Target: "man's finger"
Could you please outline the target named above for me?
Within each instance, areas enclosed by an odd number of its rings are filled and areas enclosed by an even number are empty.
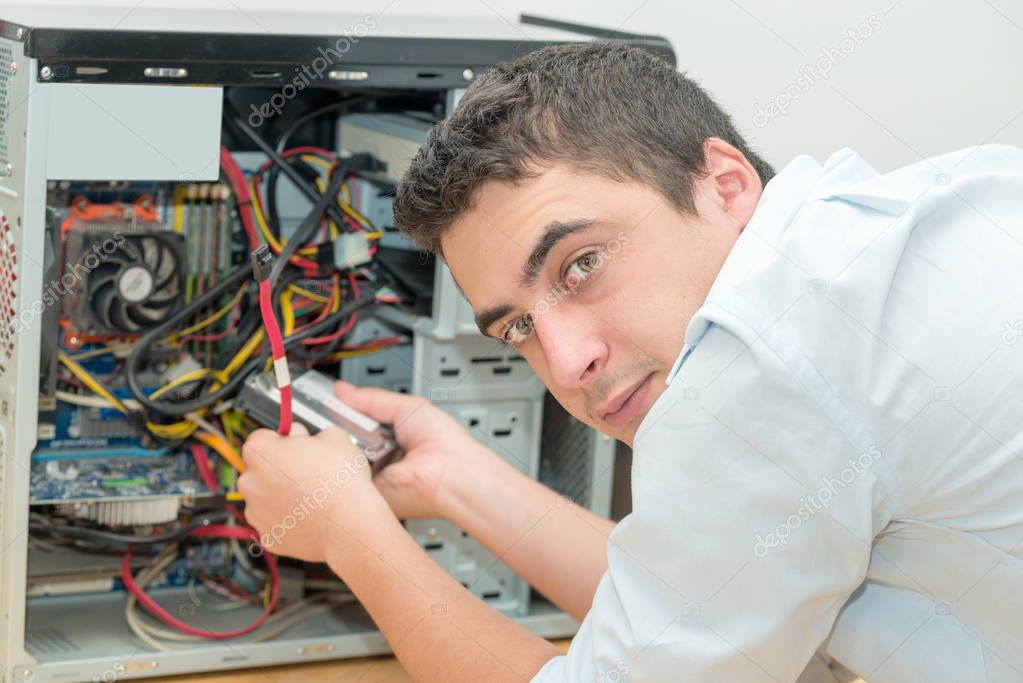
[[[337,397],[353,408],[382,423],[398,425],[423,405],[426,399],[377,388],[358,388],[351,384],[343,381],[338,381],[335,386]]]
[[[249,435],[242,447],[242,456],[248,465],[253,457],[258,456],[270,451],[274,439],[278,438],[277,433],[267,429],[262,428],[254,431]]]

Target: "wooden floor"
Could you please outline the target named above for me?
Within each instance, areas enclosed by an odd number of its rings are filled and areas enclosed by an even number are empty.
[[[238,670],[230,672],[155,678],[147,679],[153,683],[181,683],[198,680],[208,683],[363,683],[411,683],[411,679],[396,659],[390,656],[383,656],[296,665]],[[833,663],[828,667],[820,657],[815,657],[797,683],[863,683],[865,682]],[[567,650],[570,640],[552,641],[563,650]]]

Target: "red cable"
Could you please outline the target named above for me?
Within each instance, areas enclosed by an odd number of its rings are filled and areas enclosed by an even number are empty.
[[[263,551],[269,574],[270,588],[270,600],[259,617],[249,625],[236,630],[223,632],[209,631],[191,626],[177,619],[157,603],[136,584],[131,573],[132,550],[130,546],[122,558],[121,569],[121,578],[125,587],[148,612],[176,630],[194,636],[210,639],[229,639],[249,633],[262,625],[277,606],[280,585],[279,574],[275,556]],[[216,524],[212,524],[194,529],[188,536],[198,537],[230,538],[252,542],[262,549],[255,531],[249,528]]]
[[[339,330],[329,335],[318,337],[313,337],[302,340],[302,343],[306,345],[312,345],[326,343],[343,337],[350,332],[357,320],[357,314],[353,313],[344,326]]]
[[[280,416],[279,433],[286,436],[290,434],[292,422],[292,394],[290,380],[287,370],[286,355],[282,335],[272,307],[272,292],[269,279],[264,279],[259,282],[259,293],[260,309],[264,325],[269,342],[280,393]]]
[[[205,447],[197,443],[191,444],[191,451],[202,479],[210,492],[215,492],[220,489],[210,466]]]
[[[329,335],[304,339],[302,342],[305,345],[312,345],[326,343],[343,337],[350,332],[356,323],[358,318],[357,313],[353,313],[344,326],[339,330]],[[361,294],[354,274],[350,272],[348,275],[349,282],[352,288],[353,299],[357,300]]]

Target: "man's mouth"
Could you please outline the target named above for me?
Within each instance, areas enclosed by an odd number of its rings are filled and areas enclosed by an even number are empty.
[[[653,373],[651,373],[600,406],[598,412],[606,423],[617,428],[623,427],[636,417],[642,410],[649,394]]]

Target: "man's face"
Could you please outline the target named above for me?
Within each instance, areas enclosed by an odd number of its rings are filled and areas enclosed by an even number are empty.
[[[555,397],[570,413],[593,427],[631,445],[639,424],[665,387],[665,379],[682,348],[686,325],[703,301],[724,260],[753,211],[761,193],[760,181],[743,156],[724,142],[711,140],[706,143],[708,176],[697,179],[695,200],[698,216],[680,214],[657,190],[637,182],[617,182],[600,175],[577,173],[563,166],[551,166],[535,177],[516,183],[490,181],[479,190],[474,206],[460,217],[441,238],[444,257],[474,310],[483,332],[517,348]]]

